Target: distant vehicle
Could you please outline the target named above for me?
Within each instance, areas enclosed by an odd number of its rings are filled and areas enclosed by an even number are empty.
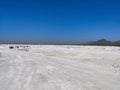
[[[29,51],[30,46],[9,46],[9,49],[14,49],[26,51]]]
[[[29,48],[31,47],[27,46],[18,46],[17,48],[18,50],[29,51]]]
[[[14,46],[9,46],[9,49],[14,49]]]

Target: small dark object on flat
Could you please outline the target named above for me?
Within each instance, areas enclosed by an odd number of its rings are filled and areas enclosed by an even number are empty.
[[[9,49],[14,49],[14,47],[13,46],[9,46]]]
[[[14,47],[17,48],[19,48],[19,46]]]

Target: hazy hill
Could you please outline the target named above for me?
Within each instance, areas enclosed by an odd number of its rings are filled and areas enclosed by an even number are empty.
[[[104,39],[101,39],[97,41],[94,41],[86,42],[85,45],[94,45],[107,46],[120,46],[120,40],[118,41],[113,41],[115,42]]]

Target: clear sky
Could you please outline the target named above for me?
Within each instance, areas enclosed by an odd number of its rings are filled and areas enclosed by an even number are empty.
[[[90,40],[95,40],[99,39],[104,38],[111,40],[120,40],[120,0],[0,0],[0,38],[5,39],[26,39],[47,40],[73,40],[77,41]]]

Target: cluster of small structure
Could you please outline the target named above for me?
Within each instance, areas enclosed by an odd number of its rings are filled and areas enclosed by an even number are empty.
[[[27,51],[29,50],[30,46],[9,46],[9,49],[14,49]]]

